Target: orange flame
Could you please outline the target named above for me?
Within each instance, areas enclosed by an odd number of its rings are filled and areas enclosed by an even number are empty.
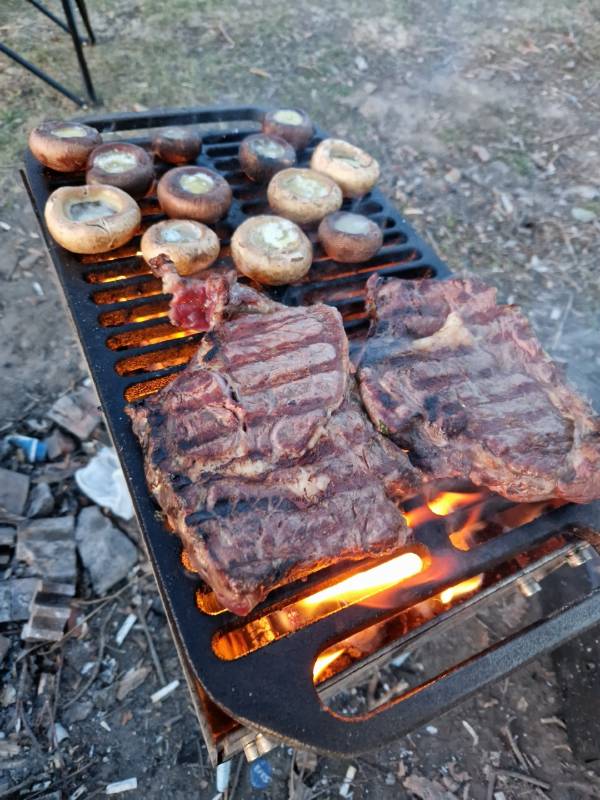
[[[423,570],[423,559],[417,553],[407,552],[397,557],[352,576],[313,594],[300,601],[299,605],[309,608],[332,602],[338,602],[342,606],[360,602],[377,593],[417,574]]]
[[[481,501],[485,496],[481,493],[474,493],[443,492],[426,503],[428,507],[436,516],[446,516],[463,507],[469,506]]]
[[[466,551],[471,550],[475,543],[473,536],[486,525],[480,519],[481,508],[477,507],[470,510],[466,521],[462,527],[449,535],[450,542],[457,550]]]
[[[450,603],[456,598],[476,591],[483,584],[483,573],[466,580],[446,589],[440,593],[439,598],[442,603],[446,605]]]
[[[337,648],[337,649],[326,651],[316,658],[313,668],[313,681],[317,682],[324,671],[344,652],[344,648]]]

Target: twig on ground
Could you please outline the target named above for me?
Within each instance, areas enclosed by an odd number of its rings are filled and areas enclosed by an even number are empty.
[[[501,728],[500,731],[505,737],[518,762],[522,769],[526,772],[530,771],[529,765],[523,753],[520,749],[511,731],[510,726],[514,718],[514,717],[508,720],[506,725]]]
[[[167,682],[163,669],[161,664],[149,629],[146,620],[146,614],[149,608],[145,610],[140,608],[137,615],[147,640],[148,646],[155,670],[161,686],[164,686]]]
[[[106,643],[106,631],[109,622],[117,607],[116,602],[110,609],[105,619],[102,624],[99,639],[99,645],[98,649],[97,660],[92,670],[88,680],[72,698],[63,705],[63,710],[67,709],[83,696],[95,681],[99,673]]]
[[[230,787],[227,793],[227,800],[234,800],[235,795],[238,786],[242,768],[244,759],[245,758],[242,753],[238,758],[238,759],[234,776]]]
[[[494,790],[495,789],[496,773],[491,769],[489,774],[486,795],[486,800],[493,800]]]
[[[223,22],[219,22],[217,26],[220,33],[230,46],[231,48],[235,48],[235,42],[229,34],[224,26]]]
[[[499,768],[496,773],[513,779],[522,781],[548,791],[551,787],[550,784],[533,776],[523,774],[515,771]]]

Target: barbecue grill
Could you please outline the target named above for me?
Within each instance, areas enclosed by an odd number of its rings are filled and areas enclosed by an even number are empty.
[[[281,742],[329,753],[349,755],[371,749],[401,736],[523,664],[600,621],[600,537],[591,530],[600,518],[600,501],[588,505],[514,504],[469,485],[446,484],[437,494],[412,499],[404,510],[415,531],[414,541],[395,560],[342,563],[274,591],[243,620],[220,608],[210,590],[187,568],[178,538],[167,533],[146,485],[141,452],[123,406],[159,390],[184,368],[203,334],[173,328],[167,320],[168,299],[139,254],[139,239],[108,254],[79,257],[66,252],[47,235],[42,214],[48,194],[59,185],[83,182],[83,175],[61,175],[45,169],[27,152],[24,179],[93,378],[129,486],[174,639],[179,652],[211,759],[217,764],[243,749],[251,760]],[[375,668],[473,616],[489,601],[518,590],[539,610],[535,596],[549,573],[561,576],[566,572],[579,578],[579,597],[563,605],[558,597],[522,629],[503,636],[485,650],[448,665],[402,695],[355,717],[344,717],[330,700],[339,690],[356,685]],[[316,245],[314,264],[307,278],[296,285],[269,290],[274,299],[294,305],[325,301],[340,309],[352,347],[357,347],[368,326],[363,301],[363,285],[372,273],[402,278],[449,277],[449,269],[377,189],[345,206],[367,215],[384,229],[384,246],[375,258],[360,265],[330,262]],[[236,157],[240,140],[258,129],[264,110],[245,107],[179,110],[91,117],[80,120],[101,130],[106,141],[115,138],[149,147],[153,129],[168,125],[193,125],[202,131],[204,145],[197,163],[219,171],[233,187],[234,200],[227,217],[215,226],[223,244],[222,259],[227,259],[230,233],[247,217],[268,210],[264,189],[246,179]],[[162,218],[155,197],[142,200],[143,229]],[[315,146],[326,135],[318,128],[300,163],[306,165]]]

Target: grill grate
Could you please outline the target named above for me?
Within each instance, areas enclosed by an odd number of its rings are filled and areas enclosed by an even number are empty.
[[[56,186],[83,181],[83,175],[66,177],[43,169],[28,152],[25,158],[25,181],[101,401],[111,434],[125,472],[171,627],[191,684],[199,690],[201,707],[214,700],[213,717],[223,709],[235,720],[287,742],[324,751],[348,754],[371,749],[416,727],[484,685],[600,619],[600,598],[596,593],[575,608],[548,619],[524,636],[508,641],[388,707],[363,719],[344,720],[323,708],[312,682],[312,665],[317,654],[333,642],[383,620],[444,588],[486,571],[549,540],[568,524],[594,524],[600,517],[600,503],[583,506],[565,506],[468,551],[459,552],[447,536],[454,515],[419,526],[416,536],[419,545],[447,566],[442,580],[431,568],[416,581],[385,592],[381,607],[349,606],[244,657],[222,662],[210,647],[215,635],[240,624],[229,612],[213,615],[201,611],[195,602],[200,581],[182,567],[179,541],[165,532],[146,486],[141,453],[123,410],[124,402],[139,399],[160,389],[184,368],[202,334],[174,329],[167,321],[168,299],[138,254],[139,238],[109,254],[77,257],[64,251],[48,235],[42,220],[47,197]],[[297,285],[271,290],[275,299],[293,305],[323,301],[338,306],[351,341],[366,331],[363,286],[371,273],[408,278],[449,276],[449,270],[378,190],[352,203],[352,208],[373,218],[384,230],[384,246],[374,259],[359,265],[336,264],[325,258],[317,244],[311,273]],[[265,190],[248,181],[240,171],[236,153],[242,137],[255,130],[263,112],[255,107],[222,109],[167,111],[85,118],[108,138],[112,135],[148,147],[151,129],[165,125],[213,126],[203,137],[204,145],[198,163],[219,171],[233,186],[234,200],[227,218],[215,226],[223,244],[220,263],[227,263],[230,232],[248,216],[266,211]],[[349,567],[339,565],[277,590],[250,617],[257,618],[267,609],[279,608],[331,581]],[[155,197],[142,201],[143,228],[162,218]],[[301,161],[306,164],[316,143],[325,136],[319,129]],[[144,137],[124,134],[144,130]]]

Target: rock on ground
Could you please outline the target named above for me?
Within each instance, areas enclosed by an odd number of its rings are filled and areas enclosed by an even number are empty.
[[[97,506],[89,506],[81,511],[78,517],[75,535],[78,550],[83,563],[89,572],[94,589],[97,594],[102,595],[126,576],[137,560],[138,554],[135,546],[101,511]]]

